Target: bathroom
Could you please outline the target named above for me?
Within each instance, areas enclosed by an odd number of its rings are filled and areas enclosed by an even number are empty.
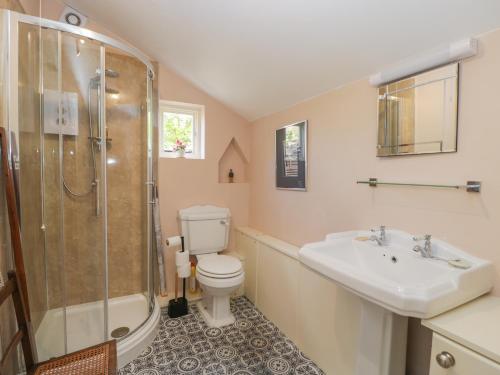
[[[492,0],[406,2],[360,0],[248,2],[45,0],[0,0],[1,114],[6,129],[17,200],[33,346],[39,362],[115,339],[119,374],[286,374],[383,375],[500,374],[497,318],[500,314],[500,256],[495,247],[500,208],[497,144],[500,93],[500,4]],[[428,120],[436,108],[442,109],[438,131],[419,142],[411,129],[395,141],[384,126],[390,121],[401,124],[410,113],[394,102],[416,103],[418,91],[431,99],[428,87],[444,81],[444,96],[418,114]],[[229,312],[229,322],[211,322],[203,259],[236,265],[238,280],[211,310]],[[23,286],[8,213],[7,178],[2,174],[0,185],[0,271],[2,284],[14,267]],[[4,353],[16,327],[12,306],[1,306],[0,352]],[[290,148],[280,148],[279,137],[299,139],[297,165],[285,160]],[[177,278],[180,244],[181,235],[190,254],[186,278]],[[352,236],[351,257],[337,258],[325,249],[343,246],[342,236]],[[70,130],[47,129],[66,113],[77,115]],[[181,299],[185,279],[188,314],[173,318],[172,307]],[[197,220],[208,217],[218,226],[206,230],[201,238],[194,236]],[[6,373],[22,373],[21,348],[6,366]],[[197,254],[194,243],[207,242],[209,232],[218,245]],[[410,301],[405,283],[415,282],[422,293]],[[342,260],[362,271],[341,273]]]

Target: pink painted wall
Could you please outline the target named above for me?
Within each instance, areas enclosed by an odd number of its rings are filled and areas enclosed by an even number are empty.
[[[248,122],[216,100],[166,68],[161,66],[159,73],[159,83],[160,99],[200,104],[205,105],[205,125],[206,127],[205,160],[178,159],[160,158],[158,170],[161,206],[161,214],[163,233],[167,236],[177,235],[180,231],[176,216],[179,209],[193,205],[204,204],[210,204],[227,207],[231,210],[233,227],[248,225],[249,194],[250,190],[248,183],[219,184],[219,161],[234,136],[247,160],[250,154],[250,135],[251,127]],[[173,289],[174,268],[170,267],[168,274],[169,291]],[[175,263],[173,250],[169,250],[166,262],[171,265]],[[230,249],[232,246],[232,236],[230,236]]]
[[[377,90],[369,85],[366,78],[255,122],[252,127],[252,144],[250,225],[266,233],[297,245],[322,239],[327,233],[358,228],[370,228],[383,224],[413,233],[430,233],[473,254],[493,261],[497,267],[497,274],[500,267],[500,254],[498,236],[500,225],[500,175],[499,171],[500,109],[500,30],[480,37],[480,54],[461,65],[460,89],[458,152],[451,154],[408,156],[391,158],[377,158],[375,145],[377,141]],[[309,192],[282,191],[274,189],[274,130],[280,126],[303,119],[309,120]],[[418,188],[384,187],[373,188],[356,184],[356,180],[371,177],[392,181],[455,184],[462,184],[469,180],[481,180],[484,188],[480,194],[472,194],[461,191]],[[500,277],[495,292],[500,295]]]
[[[377,90],[369,85],[366,78],[254,122],[252,126],[252,139],[250,171],[251,188],[250,197],[250,226],[270,235],[299,246],[308,242],[321,240],[327,233],[362,228],[371,228],[383,224],[413,233],[430,233],[475,255],[493,261],[499,274],[500,266],[500,247],[498,239],[500,224],[500,174],[498,168],[500,161],[500,104],[500,30],[480,36],[480,54],[461,64],[459,116],[458,152],[451,154],[410,156],[387,158],[376,158],[377,126]],[[308,162],[309,166],[308,192],[276,190],[274,182],[274,133],[276,128],[304,119],[309,120]],[[428,375],[430,349],[430,331],[422,328],[418,320],[410,319],[407,370],[408,375]],[[461,191],[418,188],[388,187],[371,188],[365,185],[357,185],[356,181],[371,177],[392,181],[455,184],[462,184],[469,180],[481,180],[484,188],[479,195]],[[500,296],[500,280],[498,276],[494,293]]]

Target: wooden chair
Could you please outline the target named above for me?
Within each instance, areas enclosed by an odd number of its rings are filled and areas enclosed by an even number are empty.
[[[116,374],[117,359],[116,350],[116,341],[113,340],[69,354],[40,363],[36,364],[33,353],[31,333],[29,327],[24,303],[18,283],[17,277],[14,271],[8,272],[8,280],[0,290],[0,306],[4,303],[10,295],[12,296],[18,328],[19,329],[13,337],[3,354],[0,364],[0,375],[5,374],[5,368],[11,355],[16,353],[16,349],[19,343],[21,343],[27,371],[27,375],[112,375]]]

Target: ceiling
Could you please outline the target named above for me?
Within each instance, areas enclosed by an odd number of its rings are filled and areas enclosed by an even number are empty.
[[[254,120],[373,73],[399,60],[465,37],[472,36],[500,27],[500,0],[241,0],[66,0],[67,3],[128,41],[249,120]]]

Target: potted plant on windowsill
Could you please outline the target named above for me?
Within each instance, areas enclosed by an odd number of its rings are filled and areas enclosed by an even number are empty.
[[[185,157],[186,144],[181,141],[181,140],[178,139],[177,138],[176,143],[173,149],[175,151],[176,155],[176,156],[180,158]]]

